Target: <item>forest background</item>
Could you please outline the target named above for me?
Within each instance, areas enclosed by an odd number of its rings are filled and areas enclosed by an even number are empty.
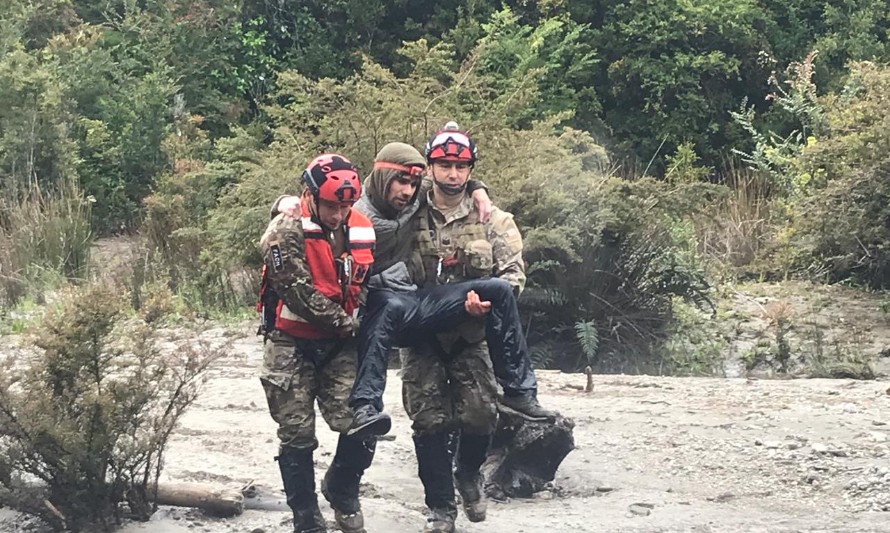
[[[721,291],[740,280],[803,279],[883,292],[890,284],[890,6],[882,0],[634,0],[624,1],[218,0],[5,0],[0,18],[0,320],[14,327],[61,286],[96,281],[89,257],[97,238],[125,235],[134,251],[127,265],[105,270],[102,281],[146,317],[159,308],[187,321],[249,311],[256,297],[259,258],[255,247],[275,196],[299,191],[298,173],[318,151],[342,151],[367,173],[376,151],[388,141],[404,141],[418,146],[447,120],[456,120],[476,138],[481,154],[474,175],[485,181],[499,206],[519,215],[530,282],[521,302],[536,363],[539,367],[694,374],[720,373],[723,338],[708,325],[720,311]],[[787,347],[781,343],[782,315],[775,313],[776,342],[746,356],[749,362],[787,365]]]

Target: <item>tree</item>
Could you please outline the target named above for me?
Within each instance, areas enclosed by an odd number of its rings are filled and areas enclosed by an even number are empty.
[[[702,0],[683,1],[671,0],[627,0],[604,7],[602,14],[602,26],[595,29],[595,46],[602,58],[600,74],[597,83],[601,90],[605,121],[612,129],[618,141],[617,147],[646,160],[671,152],[682,142],[691,142],[707,164],[715,162],[719,156],[721,147],[738,143],[740,132],[728,114],[745,96],[763,94],[764,90],[751,85],[751,80],[765,80],[769,69],[758,61],[759,53],[770,48],[760,29],[766,21],[764,12],[755,0],[725,3]]]

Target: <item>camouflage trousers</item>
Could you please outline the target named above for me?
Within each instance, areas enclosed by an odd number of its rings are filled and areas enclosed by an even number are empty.
[[[479,342],[466,343],[446,354],[438,344],[426,343],[401,350],[402,364],[402,387],[403,403],[416,436],[444,430],[459,429],[468,434],[486,435],[494,432],[497,421],[497,389],[487,345],[484,340]]]
[[[272,418],[278,423],[278,435],[282,453],[285,448],[306,449],[315,449],[318,444],[315,431],[315,402],[331,430],[343,434],[352,423],[352,412],[347,402],[356,374],[356,347],[353,340],[319,340],[297,339],[276,331],[269,335],[264,347],[264,361],[260,376]]]

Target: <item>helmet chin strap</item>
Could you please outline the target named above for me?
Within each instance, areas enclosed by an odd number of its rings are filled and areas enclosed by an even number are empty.
[[[317,223],[324,228],[330,231],[332,231],[322,220],[320,216],[319,204],[319,200],[318,195],[314,194],[306,188],[305,193],[310,200],[309,205],[310,217]]]
[[[438,180],[434,179],[434,182],[438,189],[448,196],[455,196],[461,194],[465,191],[467,186],[467,182],[465,182],[461,185],[451,185],[441,182]]]
[[[448,196],[456,196],[465,192],[469,180],[464,181],[463,185],[452,185],[439,181],[436,176],[431,164],[429,168],[429,174],[432,178],[435,185],[442,193]]]

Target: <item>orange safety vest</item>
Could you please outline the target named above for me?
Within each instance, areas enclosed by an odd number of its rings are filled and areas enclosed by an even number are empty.
[[[304,200],[302,204],[302,225],[305,243],[305,259],[309,267],[313,287],[326,297],[342,306],[346,314],[353,315],[359,304],[358,295],[373,263],[373,250],[375,243],[375,235],[372,223],[366,216],[352,209],[345,225],[347,236],[346,251],[340,258],[335,260],[331,246],[322,227],[312,220],[308,205]],[[269,306],[275,309],[274,328],[297,338],[312,339],[334,338],[335,334],[331,329],[320,327],[297,315],[276,295],[272,298],[267,297],[274,292],[267,284],[265,265],[258,309],[263,313],[263,306]]]

